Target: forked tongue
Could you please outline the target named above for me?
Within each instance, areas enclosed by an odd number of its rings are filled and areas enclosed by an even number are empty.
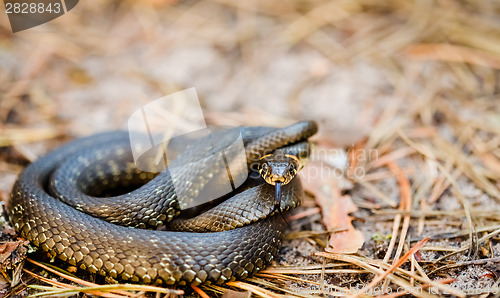
[[[276,182],[275,185],[275,201],[274,208],[273,212],[277,210],[278,212],[289,227],[291,226],[288,223],[281,210],[280,203],[281,205],[282,189],[282,183],[280,182]]]

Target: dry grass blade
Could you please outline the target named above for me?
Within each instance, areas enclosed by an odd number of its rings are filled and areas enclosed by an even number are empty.
[[[280,295],[279,295],[263,288],[244,282],[238,281],[234,281],[226,283],[226,285],[249,291],[258,296],[268,298],[277,298],[282,296]]]
[[[381,167],[388,164],[389,162],[393,162],[404,157],[406,157],[416,152],[414,148],[410,147],[405,147],[398,149],[388,153],[374,160],[369,164],[369,168],[374,169]]]
[[[480,50],[455,45],[445,44],[420,44],[412,46],[407,49],[407,53],[410,57],[420,59],[440,60],[444,61],[463,62],[492,67],[495,68],[500,69],[500,59],[496,56]]]
[[[466,294],[462,291],[446,285],[439,282],[430,280],[428,277],[423,277],[401,268],[396,268],[396,272],[402,274],[407,277],[412,278],[424,284],[428,284],[433,287],[444,293],[450,293],[458,297],[466,297]],[[391,266],[381,261],[373,260],[368,260],[367,262],[373,265],[379,266],[382,268],[388,268]]]
[[[54,128],[0,128],[0,147],[14,146],[16,145],[36,142],[54,138],[60,135],[60,131]]]
[[[199,295],[201,296],[199,297],[206,298],[210,298],[210,296],[204,292],[204,291],[199,288],[200,287],[194,286],[192,284],[191,288]]]
[[[259,284],[267,288],[272,289],[276,291],[283,292],[288,294],[297,296],[302,297],[309,297],[309,295],[304,295],[295,289],[289,289],[279,284],[276,284],[272,282],[267,281],[263,279],[257,278],[251,278],[247,280],[256,284]]]
[[[93,293],[98,293],[98,295],[107,296],[105,292],[131,291],[150,292],[165,294],[183,295],[184,291],[180,290],[176,290],[161,288],[150,286],[130,284],[118,284],[114,285],[98,285],[91,287],[85,287],[69,288],[65,285],[61,288],[43,287],[50,290],[48,292],[35,294],[32,296],[48,296],[50,297],[56,294],[60,294]],[[118,295],[110,295],[116,297],[135,297],[139,294],[135,293],[129,293],[129,294],[120,296]],[[36,286],[30,286],[35,288]],[[40,289],[42,287],[37,287]]]
[[[275,279],[279,279],[295,281],[297,282],[304,283],[318,287],[322,287],[320,286],[326,287],[326,286],[330,289],[332,289],[335,291],[340,292],[338,293],[346,292],[346,288],[328,284],[327,286],[324,282],[318,282],[309,280],[305,280],[305,279],[287,275],[281,274],[265,274],[259,273],[258,276],[260,276]],[[301,291],[300,295],[304,295],[305,291]],[[305,275],[309,271],[303,271],[306,272]],[[321,272],[320,272],[316,274],[321,274]],[[298,290],[302,290],[304,289],[300,289]]]
[[[74,288],[74,289],[66,287],[61,288],[57,287],[51,287],[36,285],[30,285],[27,287],[34,289],[41,291],[41,292],[34,294],[30,295],[30,297],[67,297],[72,296],[79,293],[86,293],[103,297],[117,298],[128,297],[136,297],[136,295],[132,296],[109,295],[101,290],[109,290],[109,288],[96,287],[94,288]]]
[[[317,287],[319,287],[322,285],[320,283],[295,277],[286,275],[276,274],[257,274],[256,276],[264,277],[265,278],[269,279],[282,280],[286,280],[298,282],[303,283]],[[306,298],[315,297],[317,296],[312,296],[306,293],[308,291],[303,289],[291,288],[287,289],[287,288],[283,289],[284,285],[280,285],[283,287],[278,289],[281,291],[284,290],[289,293],[293,294],[295,296],[302,297]]]
[[[398,214],[403,215],[409,215],[416,218],[423,216],[430,217],[441,217],[446,216],[463,218],[466,214],[466,210],[452,210],[448,211],[432,210],[409,210],[411,211],[403,210],[395,210],[384,209],[380,210],[373,210],[373,213],[377,215],[384,215],[393,216]],[[479,218],[495,218],[498,214],[498,210],[490,210],[484,209],[470,208],[470,213],[472,217]],[[487,228],[495,227],[497,225],[489,227]]]
[[[411,210],[412,201],[411,188],[410,183],[408,179],[402,170],[395,162],[388,162],[388,167],[394,174],[397,178],[400,189],[400,195],[401,199],[400,208],[407,211]],[[399,239],[399,244],[394,258],[398,259],[403,249],[410,222],[410,217],[407,213],[404,217],[401,232]]]
[[[281,267],[273,266],[269,267],[261,271],[261,273],[271,273],[275,271],[276,270],[313,270],[327,268],[335,268],[339,267],[341,268],[346,266],[343,264],[325,264],[327,265],[319,264],[314,264],[314,265],[294,266],[279,266]]]
[[[310,36],[321,27],[337,20],[348,17],[350,13],[346,11],[344,7],[342,7],[341,3],[333,2],[326,2],[316,7],[306,14],[298,18],[290,24],[286,31],[282,33],[283,36],[294,44]]]
[[[279,268],[267,271],[266,272],[266,273],[273,274],[277,273],[282,274],[297,274],[301,275],[316,274],[321,274],[322,272],[330,274],[330,273],[334,274],[349,273],[366,273],[366,271],[365,270],[355,269],[328,269],[320,270],[322,269],[309,270],[287,269],[277,269]]]
[[[365,287],[359,292],[355,295],[355,297],[359,296],[363,294],[368,290],[372,288],[386,277],[391,273],[397,268],[401,266],[403,263],[407,261],[410,256],[411,256],[421,248],[430,238],[431,237],[429,237],[422,240],[416,244],[396,262],[389,268],[384,272],[380,274],[374,279]]]
[[[369,263],[375,264],[381,267],[389,267],[389,265],[382,262],[378,263],[374,260],[364,257],[350,256],[348,255],[334,254],[318,252],[315,255],[333,259],[344,262],[351,263],[365,269],[370,272],[377,275],[383,274],[385,272],[381,269],[373,266]],[[412,288],[411,284],[405,279],[394,275],[395,274],[388,274],[387,279],[394,283],[409,293],[411,293],[417,297],[435,297],[431,295],[423,292],[422,292],[417,288]],[[347,294],[354,295],[358,294],[360,289],[356,288],[354,289],[349,289],[343,293]],[[383,263],[383,266],[379,265]]]
[[[441,262],[441,261],[459,253],[469,250],[470,250],[470,243],[467,245],[457,250],[456,251],[441,257],[436,260],[432,261],[435,263]],[[493,238],[495,236],[499,234],[500,234],[500,229],[498,229],[482,237],[477,240],[477,245],[481,244],[486,241]],[[429,275],[433,273],[434,273],[434,271],[430,271],[432,272],[428,273]]]
[[[55,293],[59,293],[63,294],[65,290],[77,290],[82,288],[64,283],[52,280],[44,277],[25,269],[22,270],[39,280],[49,284],[54,287],[46,287],[40,288],[40,285],[37,289],[45,290],[44,292],[32,295],[33,296],[49,296]],[[89,291],[88,294],[98,295],[103,297],[114,298],[131,297],[136,295],[130,293],[125,293],[128,295],[119,295],[98,291]]]
[[[448,269],[466,266],[473,265],[483,265],[489,263],[487,262],[496,263],[500,262],[500,257],[495,257],[497,258],[489,258],[477,260],[463,262],[442,266],[437,268],[430,273],[429,274],[444,270],[444,269]]]
[[[180,295],[184,294],[184,291],[180,290],[169,289],[152,286],[142,285],[128,284],[106,285],[99,285],[77,278],[73,277],[40,263],[35,261],[28,258],[27,260],[32,263],[48,271],[61,277],[71,281],[85,286],[85,288],[72,289],[73,286],[68,285],[69,287],[71,289],[62,289],[58,290],[58,293],[83,292],[102,291],[106,291],[119,294],[125,296],[132,296],[136,294],[125,291],[136,291],[153,292],[167,294],[171,294]],[[62,285],[66,285],[68,284],[60,284]]]

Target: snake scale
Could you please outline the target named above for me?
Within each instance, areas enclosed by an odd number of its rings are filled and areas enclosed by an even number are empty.
[[[151,178],[147,173],[132,170],[125,160],[130,160],[130,145],[127,134],[122,132],[112,132],[99,134],[73,141],[47,154],[31,164],[21,173],[13,187],[7,210],[17,232],[52,258],[57,258],[81,269],[116,279],[157,285],[220,284],[230,280],[243,279],[262,269],[272,261],[280,246],[284,223],[282,217],[274,215],[273,208],[275,192],[273,186],[265,183],[239,192],[213,208],[191,219],[175,219],[171,224],[172,229],[184,231],[163,231],[163,227],[180,213],[179,203],[171,187],[171,178],[167,170]],[[247,161],[256,160],[271,151],[302,144],[317,131],[317,123],[306,120],[281,129],[242,127],[241,131],[244,139]],[[283,187],[281,210],[285,211],[298,205],[303,194],[299,179],[295,178]],[[112,184],[116,187],[133,186],[129,192],[112,197],[100,197],[94,196],[99,188],[99,183]],[[202,179],[186,179],[185,187],[196,187]],[[134,181],[145,182],[144,186],[136,187]],[[199,148],[188,148],[186,152],[197,152]],[[193,175],[192,169],[186,171],[185,175]]]

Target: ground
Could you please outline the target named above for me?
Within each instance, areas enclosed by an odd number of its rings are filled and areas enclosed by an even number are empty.
[[[498,292],[500,247],[500,97],[500,5],[493,1],[298,1],[294,0],[233,2],[224,0],[190,1],[149,0],[140,2],[99,0],[82,2],[62,17],[40,26],[12,34],[6,15],[0,17],[0,189],[2,201],[7,202],[12,184],[25,165],[70,139],[102,131],[127,127],[128,117],[146,103],[180,90],[195,87],[208,124],[284,126],[300,120],[315,119],[319,125],[313,157],[301,174],[308,196],[302,206],[290,215],[291,228],[274,266],[259,276],[230,287],[234,290],[249,290],[255,295],[274,297],[284,294],[303,296],[338,295],[359,293],[361,288],[373,295],[396,294],[402,289],[418,296],[457,295]],[[3,295],[26,295],[26,283],[11,288],[5,280]],[[27,284],[47,284],[25,272],[22,277]],[[226,288],[211,287],[200,289],[213,296]],[[48,273],[27,262],[26,269],[44,275]],[[68,280],[61,279],[64,283],[52,287],[68,288]],[[4,223],[4,234],[14,234]],[[3,256],[12,252],[3,246]]]

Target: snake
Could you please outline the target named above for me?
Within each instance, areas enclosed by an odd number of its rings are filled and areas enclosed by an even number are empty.
[[[201,193],[206,185],[219,179],[214,169],[193,156],[205,150],[205,141],[192,144],[179,157],[182,175],[178,179],[167,171],[152,173],[141,171],[134,166],[128,132],[115,131],[102,133],[74,140],[43,156],[26,167],[14,183],[7,209],[10,220],[17,233],[29,241],[42,253],[88,272],[128,282],[158,285],[179,285],[220,284],[249,277],[269,265],[278,253],[286,224],[277,214],[298,206],[303,196],[303,192],[299,177],[295,177],[298,170],[299,151],[308,146],[307,139],[318,131],[315,121],[304,121],[282,128],[243,126],[238,128],[244,142],[246,166],[251,187],[241,188],[206,206],[204,211],[186,217],[177,193],[179,189],[192,193]],[[172,185],[176,180],[181,180],[176,192]],[[107,190],[118,189],[118,193],[102,194]],[[259,177],[252,176],[256,164]],[[181,167],[188,161],[191,166]]]

